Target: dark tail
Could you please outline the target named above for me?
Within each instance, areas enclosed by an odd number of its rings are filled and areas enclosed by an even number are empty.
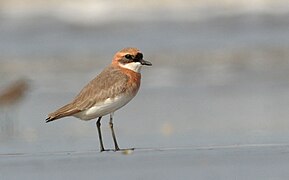
[[[48,117],[47,119],[46,117],[46,123],[59,119],[63,117],[70,116],[76,113],[80,112],[80,110],[76,109],[72,104],[68,104],[64,106],[54,112],[49,114]]]
[[[55,118],[49,117],[47,118],[46,119],[46,123],[50,122],[55,120]]]

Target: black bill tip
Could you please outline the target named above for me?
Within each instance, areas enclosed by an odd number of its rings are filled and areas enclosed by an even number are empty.
[[[142,65],[152,66],[152,63],[148,61],[142,59],[140,62]]]

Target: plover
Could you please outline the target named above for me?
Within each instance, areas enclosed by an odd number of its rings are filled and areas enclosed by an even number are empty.
[[[102,72],[86,85],[74,99],[73,101],[62,107],[54,112],[49,114],[46,122],[52,121],[69,116],[73,116],[85,121],[97,118],[96,125],[98,132],[100,144],[100,151],[106,151],[103,144],[101,130],[101,120],[103,116],[110,114],[110,119],[109,123],[115,147],[115,151],[121,150],[118,145],[114,131],[113,124],[113,113],[128,103],[137,93],[139,89],[141,80],[141,67],[145,65],[149,66],[153,65],[150,62],[143,59],[143,55],[139,49],[135,48],[124,48],[115,54],[111,64],[105,68]]]

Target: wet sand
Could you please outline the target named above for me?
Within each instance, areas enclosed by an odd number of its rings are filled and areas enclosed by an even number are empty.
[[[3,179],[37,179],[78,179],[82,178],[89,179],[181,179],[256,179],[288,179],[289,173],[287,168],[289,164],[288,145],[271,145],[258,147],[254,145],[252,146],[236,147],[210,147],[188,148],[177,148],[167,149],[163,148],[157,149],[136,149],[132,154],[126,155],[119,152],[109,152],[99,153],[95,151],[75,152],[61,152],[9,155],[1,156],[0,162],[1,166],[0,174]]]

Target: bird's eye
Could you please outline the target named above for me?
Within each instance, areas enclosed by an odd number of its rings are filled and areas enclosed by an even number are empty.
[[[125,57],[127,59],[132,59],[132,56],[130,54],[126,54]]]

